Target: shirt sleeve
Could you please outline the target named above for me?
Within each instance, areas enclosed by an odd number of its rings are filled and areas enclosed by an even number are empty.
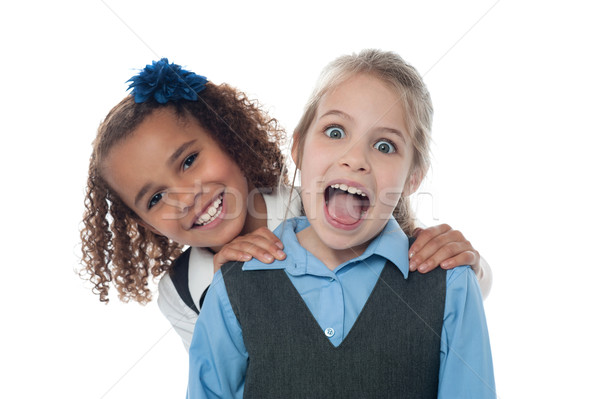
[[[241,328],[231,306],[220,270],[216,274],[206,296],[201,313],[196,324],[190,348],[190,354],[188,392],[188,399],[211,398],[242,398],[248,358],[248,354],[244,345]]]
[[[479,267],[473,269],[477,278],[481,291],[483,300],[487,298],[491,290],[493,279],[492,269],[485,259],[480,255],[480,260]],[[417,219],[416,222],[417,227],[424,229],[429,226],[424,225],[421,221]]]
[[[438,398],[496,398],[491,351],[481,292],[474,273],[470,267],[463,266],[447,271],[446,305],[441,340],[440,368]]]
[[[480,267],[475,270],[474,271],[478,280],[482,295],[482,298],[485,300],[488,296],[491,290],[493,280],[493,276],[491,267],[483,257],[480,257]]]
[[[181,338],[187,352],[189,349],[195,325],[198,315],[183,302],[176,289],[169,275],[165,274],[161,279],[158,286],[158,290],[159,294],[157,302],[159,308],[163,314],[171,324],[173,328]]]

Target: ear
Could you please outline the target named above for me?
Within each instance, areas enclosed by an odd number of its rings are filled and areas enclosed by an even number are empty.
[[[421,183],[424,177],[423,171],[419,169],[414,169],[410,174],[408,178],[403,191],[403,195],[407,197],[413,194],[417,190]]]

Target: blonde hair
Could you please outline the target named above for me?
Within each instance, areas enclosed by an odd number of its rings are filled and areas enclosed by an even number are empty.
[[[324,95],[351,77],[358,74],[367,74],[376,77],[398,93],[400,103],[406,115],[410,136],[414,146],[413,161],[411,172],[418,174],[419,178],[424,177],[430,165],[430,145],[433,108],[429,92],[417,70],[407,63],[396,53],[372,49],[366,49],[357,54],[347,55],[339,57],[326,66],[319,77],[317,84],[305,107],[304,112],[294,132],[295,145],[297,149],[299,165],[302,161],[304,142],[308,131],[315,118],[319,104]],[[415,224],[408,197],[402,196],[393,213],[406,235],[412,235]]]

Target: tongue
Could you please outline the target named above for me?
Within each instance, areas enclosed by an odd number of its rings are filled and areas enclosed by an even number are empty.
[[[360,200],[356,195],[350,194],[340,190],[331,190],[328,203],[328,212],[333,219],[340,223],[350,225],[358,222],[361,216],[361,211],[362,205]]]

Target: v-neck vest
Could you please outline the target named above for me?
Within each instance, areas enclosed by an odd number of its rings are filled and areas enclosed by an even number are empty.
[[[446,271],[439,268],[426,274],[410,273],[408,279],[391,263],[386,264],[371,294],[348,334],[338,348],[332,345],[295,288],[284,270],[242,271],[240,262],[232,262],[222,266],[222,273],[232,308],[241,326],[243,338],[249,357],[244,393],[246,398],[437,398],[440,357],[440,341],[444,312],[446,284]]]

